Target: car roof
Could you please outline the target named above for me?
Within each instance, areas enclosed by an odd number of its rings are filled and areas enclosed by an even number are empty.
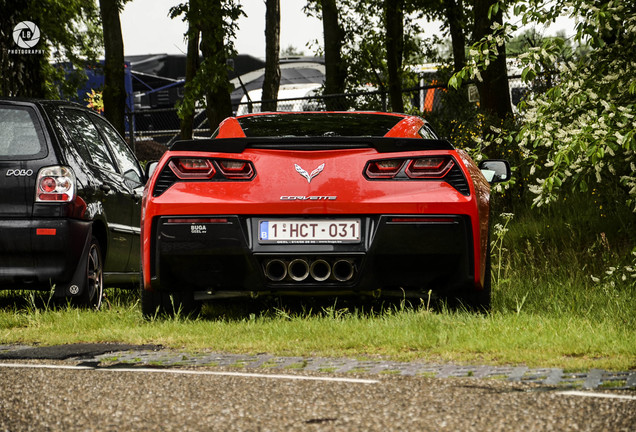
[[[23,104],[28,103],[38,105],[63,106],[69,106],[79,108],[87,108],[80,104],[73,102],[65,100],[54,100],[38,98],[9,97],[0,97],[0,103],[14,103]]]

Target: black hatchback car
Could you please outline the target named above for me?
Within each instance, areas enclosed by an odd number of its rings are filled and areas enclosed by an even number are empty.
[[[0,99],[0,289],[54,289],[55,296],[68,297],[80,305],[100,308],[104,284],[138,284],[140,264],[140,209],[145,176],[134,154],[113,127],[99,115],[77,104],[59,101]]]

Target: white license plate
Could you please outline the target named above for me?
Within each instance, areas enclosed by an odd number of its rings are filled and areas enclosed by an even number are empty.
[[[334,220],[259,220],[259,243],[360,243],[360,228],[361,224],[360,219]]]

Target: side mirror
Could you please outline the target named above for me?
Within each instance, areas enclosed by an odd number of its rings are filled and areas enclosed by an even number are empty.
[[[479,165],[480,170],[488,182],[491,183],[503,182],[509,180],[511,177],[511,170],[509,162],[506,160],[486,160],[482,161]]]
[[[152,175],[157,167],[158,163],[158,161],[151,161],[147,163],[145,167],[145,171],[146,181],[149,180]]]

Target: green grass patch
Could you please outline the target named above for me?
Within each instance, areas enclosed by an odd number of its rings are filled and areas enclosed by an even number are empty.
[[[81,310],[65,305],[53,306],[45,293],[0,291],[0,344],[39,344],[48,345],[84,342],[119,342],[133,344],[157,344],[193,353],[204,351],[308,357],[314,356],[501,365],[526,365],[530,367],[559,367],[572,372],[591,369],[628,370],[636,368],[636,279],[633,275],[634,214],[624,214],[602,218],[582,204],[544,211],[521,209],[511,218],[493,213],[501,235],[493,237],[493,308],[489,314],[480,314],[448,310],[438,303],[429,308],[424,305],[387,304],[334,301],[298,305],[284,302],[252,304],[238,302],[207,305],[200,317],[194,320],[179,318],[146,321],[142,318],[136,292],[107,290],[108,301],[100,312]]]

